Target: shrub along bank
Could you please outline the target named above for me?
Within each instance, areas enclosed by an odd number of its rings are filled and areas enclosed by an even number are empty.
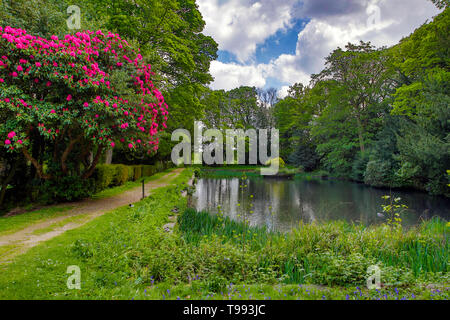
[[[128,181],[136,181],[143,177],[148,177],[173,167],[172,162],[159,162],[154,165],[137,165],[129,166],[120,164],[114,165],[107,165],[105,164],[97,166],[96,170],[94,174],[95,192],[99,192],[110,187],[120,186],[124,184]]]
[[[143,177],[148,177],[173,167],[172,162],[158,162],[154,165],[134,165],[130,166],[119,164],[113,164],[109,165],[103,164],[97,166],[94,173],[90,179],[84,180],[72,177],[64,177],[56,181],[49,181],[45,182],[39,192],[38,202],[49,204],[50,203],[72,201],[90,197],[94,194],[102,191],[108,188],[121,186],[130,181],[137,181]]]

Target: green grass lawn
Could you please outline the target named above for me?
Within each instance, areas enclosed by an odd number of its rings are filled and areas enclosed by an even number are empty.
[[[75,206],[64,206],[60,205],[46,208],[13,216],[7,217],[0,217],[0,236],[10,234],[27,227],[27,226],[53,218],[64,215],[64,214]]]
[[[175,174],[168,175],[165,179],[161,179],[161,178],[174,170],[175,169],[169,169],[164,171],[148,177],[141,178],[136,181],[127,181],[124,185],[106,189],[96,194],[91,198],[96,199],[102,199],[112,197],[122,193],[133,189],[142,186],[142,180],[145,183],[160,179],[162,183],[166,183]]]
[[[186,204],[186,199],[180,196],[192,175],[192,171],[186,169],[179,177],[175,178],[171,185],[157,190],[155,194],[138,203],[134,208],[124,207],[112,211],[75,230],[68,231],[64,234],[35,247],[25,254],[17,257],[12,264],[0,266],[0,299],[24,299],[81,298],[99,298],[114,295],[114,283],[123,283],[125,288],[127,282],[135,283],[135,267],[132,262],[136,258],[133,251],[157,243],[160,239],[165,239],[166,235],[162,229],[162,225],[167,222],[170,211],[176,205],[183,210]],[[67,275],[66,270],[69,265],[80,265],[85,281],[83,283],[87,290],[75,291],[68,290],[66,286]],[[96,263],[91,260],[94,256],[99,259]],[[96,288],[93,292],[87,287]]]
[[[25,254],[17,257],[12,264],[0,266],[0,299],[298,299],[448,299],[448,242],[442,242],[446,226],[437,220],[421,226],[416,232],[394,233],[386,229],[367,228],[339,223],[305,226],[289,235],[272,234],[263,230],[247,229],[244,225],[205,213],[201,214],[186,209],[187,200],[179,195],[192,175],[192,170],[185,170],[170,186],[158,189],[151,196],[136,204],[134,208],[124,207],[112,211],[75,230],[70,231],[35,247]],[[385,287],[378,291],[365,290],[366,266],[371,263],[379,263],[382,268]],[[81,271],[81,290],[69,290],[66,285],[68,277],[67,266],[78,265]],[[165,233],[162,226],[168,222],[174,207],[183,213],[173,234]],[[245,242],[242,236],[244,230],[246,234]]]
[[[75,216],[69,217],[44,228],[35,230],[35,231],[31,233],[34,235],[38,235],[47,233],[64,226],[70,223],[73,223],[80,224],[89,219],[89,215],[87,214],[81,214]]]
[[[43,222],[50,219],[65,215],[66,212],[75,207],[61,204],[45,208],[8,217],[0,217],[0,236],[13,233],[39,222]],[[161,172],[149,177],[142,178],[137,181],[131,181],[121,186],[110,188],[102,191],[96,194],[91,198],[95,199],[102,199],[109,198],[141,186],[143,179],[145,183],[160,179],[161,179],[161,183],[166,183],[175,174],[169,174],[175,169],[168,169],[167,171]],[[45,231],[49,231],[54,228],[47,228],[36,231],[39,234]],[[167,178],[162,179],[160,178],[168,174]],[[70,220],[63,220],[66,222],[73,222]]]

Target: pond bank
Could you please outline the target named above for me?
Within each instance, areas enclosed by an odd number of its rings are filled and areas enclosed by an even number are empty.
[[[230,176],[220,172],[212,177],[208,175],[198,180],[197,187],[193,197],[193,207],[199,211],[205,210],[214,213],[218,213],[218,206],[226,216],[239,221],[238,215],[242,215],[244,211],[252,211],[248,218],[251,225],[286,232],[296,227],[301,222],[323,222],[344,220],[350,223],[369,225],[379,225],[387,222],[388,216],[384,211],[385,206],[397,199],[396,205],[404,206],[399,211],[401,222],[404,227],[408,228],[418,224],[423,220],[428,220],[434,217],[438,217],[444,220],[450,220],[450,199],[429,196],[419,192],[386,191],[369,187],[359,184],[342,181],[310,179],[264,179],[257,175],[240,175]]]
[[[193,174],[188,168],[173,180],[171,185],[155,190],[151,196],[136,203],[134,207],[122,207],[100,217],[75,230],[69,231],[33,248],[25,254],[16,258],[12,264],[0,267],[0,299],[12,298],[17,299],[199,299],[336,299],[344,300],[373,299],[448,299],[448,273],[419,272],[416,277],[412,266],[424,267],[429,256],[422,249],[430,244],[428,253],[436,255],[440,247],[431,247],[432,243],[442,243],[441,224],[426,225],[419,234],[407,233],[392,240],[389,231],[353,228],[345,224],[319,225],[299,229],[292,239],[253,229],[215,217],[209,218],[187,208],[187,199],[181,196]],[[377,292],[364,289],[365,266],[373,261],[377,262],[376,252],[385,257],[383,282],[386,286]],[[71,265],[78,265],[81,271],[81,290],[68,290],[66,268]],[[413,250],[419,239],[425,241],[420,249],[422,259],[408,260],[407,249]],[[169,223],[174,211],[179,211],[181,215],[172,233],[165,232],[163,226]],[[438,270],[439,265],[431,264],[425,270]],[[368,254],[364,253],[362,244],[367,245]],[[320,254],[311,255],[318,248]],[[246,241],[243,246],[243,233]]]

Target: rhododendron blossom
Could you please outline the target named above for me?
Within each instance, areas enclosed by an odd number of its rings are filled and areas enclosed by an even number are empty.
[[[72,174],[67,163],[75,160],[75,155],[83,157],[84,169],[83,177],[88,178],[92,173],[104,149],[113,147],[119,142],[133,150],[140,149],[150,153],[157,150],[158,144],[157,133],[165,128],[168,114],[168,107],[161,92],[152,83],[153,74],[150,65],[145,63],[142,56],[131,46],[117,34],[89,31],[66,35],[60,39],[53,35],[50,40],[28,34],[25,30],[8,27],[0,28],[0,108],[7,116],[5,122],[0,129],[0,136],[3,135],[4,145],[10,152],[21,152],[35,166],[40,177],[46,179],[52,177],[44,172],[42,165],[32,158],[31,150],[37,135],[43,136],[47,150],[53,150],[53,167],[59,166],[64,175]],[[121,95],[116,88],[124,85],[129,89],[126,95]],[[92,151],[95,160],[90,164],[86,160]],[[120,77],[113,76],[121,73]]]

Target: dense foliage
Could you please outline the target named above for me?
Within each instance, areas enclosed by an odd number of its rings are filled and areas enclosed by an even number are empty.
[[[300,84],[292,86],[287,97],[275,105],[273,114],[280,132],[282,155],[292,165],[303,166],[306,170],[325,169],[331,174],[349,178],[379,187],[411,187],[428,191],[433,194],[449,194],[446,170],[450,165],[450,111],[449,107],[450,98],[449,83],[450,12],[448,7],[430,23],[425,24],[392,48],[375,48],[370,43],[348,44],[345,49],[338,48],[326,58],[326,66],[322,72],[313,76],[311,84],[306,87]]]
[[[69,35],[60,40],[56,35],[49,40],[29,35],[23,30],[6,27],[2,36],[0,68],[1,106],[3,124],[0,133],[4,138],[4,145],[10,152],[21,152],[35,167],[40,178],[49,179],[57,172],[68,175],[70,159],[73,167],[88,162],[85,158],[96,148],[96,155],[92,164],[86,166],[82,177],[87,178],[91,175],[104,148],[114,147],[116,143],[123,142],[131,149],[139,147],[157,150],[158,142],[156,135],[166,124],[168,111],[162,95],[154,86],[151,80],[152,75],[150,65],[143,63],[142,56],[116,34],[109,33],[105,35],[100,31]],[[53,157],[46,159],[51,171],[43,173],[43,165],[31,155],[33,146],[39,143],[48,148]],[[78,154],[75,161],[71,158],[74,153]]]
[[[354,180],[378,187],[403,187],[419,189],[438,195],[449,195],[447,170],[450,166],[449,104],[450,100],[449,83],[450,12],[447,1],[433,1],[443,12],[392,47],[377,48],[366,42],[355,44],[350,43],[343,48],[338,48],[327,56],[324,69],[313,76],[310,85],[296,83],[290,87],[286,98],[278,99],[273,89],[265,90],[247,87],[242,87],[227,91],[219,90],[206,92],[201,100],[208,108],[205,119],[206,125],[223,130],[230,128],[238,129],[265,128],[276,127],[280,132],[280,155],[290,165],[301,167],[307,171],[324,170],[331,175]]]
[[[169,159],[171,150],[170,132],[180,127],[193,131],[194,120],[202,120],[210,128],[227,129],[276,128],[280,130],[280,155],[288,164],[310,171],[319,170],[379,187],[411,187],[437,194],[449,194],[447,170],[450,166],[449,143],[449,12],[447,0],[432,0],[443,11],[431,22],[425,24],[395,46],[378,48],[363,42],[336,49],[326,57],[326,65],[321,72],[313,76],[310,85],[293,84],[286,99],[278,99],[275,89],[264,90],[248,87],[214,91],[206,87],[212,80],[209,70],[210,62],[217,58],[217,42],[202,33],[205,23],[194,0],[166,0],[110,1],[78,0],[75,4],[67,0],[19,0],[15,1],[1,0],[0,4],[1,46],[0,65],[1,108],[0,116],[2,121],[0,161],[1,205],[7,189],[14,189],[16,197],[33,200],[43,181],[65,177],[77,185],[92,175],[95,164],[107,161],[128,164],[149,164]],[[67,29],[68,7],[74,4],[80,8],[82,30],[104,30],[101,34]],[[22,37],[31,43],[30,48],[22,47]],[[167,104],[171,114],[167,120]],[[159,130],[167,125],[166,133]],[[146,93],[144,101],[140,95]]]
[[[194,121],[204,117],[205,106],[199,101],[212,77],[209,73],[209,62],[216,58],[217,46],[213,39],[201,33],[205,24],[194,0],[110,1],[81,0],[76,2],[61,0],[21,0],[15,1],[1,0],[0,4],[1,48],[0,82],[1,90],[1,121],[7,125],[1,127],[0,174],[0,207],[7,192],[16,197],[9,202],[36,200],[41,186],[63,178],[71,182],[61,184],[62,193],[70,183],[80,185],[91,176],[97,163],[108,162],[132,164],[151,164],[170,157],[171,147],[169,131],[182,127],[192,130]],[[73,18],[68,10],[73,4],[80,8],[80,29],[69,29],[68,20]],[[169,122],[167,117],[168,105],[171,113]],[[87,30],[103,30],[95,34]]]

